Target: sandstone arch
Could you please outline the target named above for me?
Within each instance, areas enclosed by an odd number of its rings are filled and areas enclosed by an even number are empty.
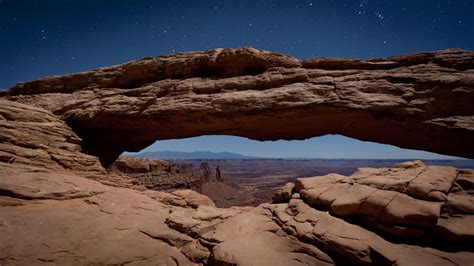
[[[46,78],[16,85],[3,95],[8,99],[44,108],[63,118],[83,140],[83,151],[99,157],[103,165],[109,165],[124,151],[138,151],[159,139],[181,138],[202,135],[222,134],[241,136],[258,140],[301,139],[328,134],[339,134],[355,138],[451,155],[474,158],[474,52],[453,49],[380,59],[362,60],[318,58],[300,61],[289,56],[248,48],[240,48],[176,54],[142,59],[115,66],[97,69],[77,74]]]

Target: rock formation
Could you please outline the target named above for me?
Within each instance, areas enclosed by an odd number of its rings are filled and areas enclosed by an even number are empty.
[[[197,170],[201,173],[202,171],[202,174],[200,174],[201,181],[204,183],[205,182],[209,182],[213,181],[213,178],[211,170],[209,165],[207,162],[203,162],[202,164],[201,162],[199,169]]]
[[[192,164],[178,164],[163,160],[156,159],[127,157],[121,156],[110,166],[107,169],[109,173],[125,175],[134,178],[137,184],[153,190],[171,192],[178,189],[190,189],[207,196],[212,200],[217,207],[247,206],[252,202],[249,202],[248,195],[229,185],[224,183],[220,175],[220,170],[218,166],[216,169],[216,175],[214,178],[209,165],[207,162],[201,163],[200,167],[194,172]]]
[[[149,189],[164,191],[172,191],[178,189],[191,189],[200,192],[201,190],[202,182],[199,177],[193,175],[192,171],[185,165],[178,165],[168,161],[154,159],[125,157],[119,157],[112,165],[108,167],[108,171],[113,173],[122,174],[135,178],[139,184]]]
[[[352,221],[378,233],[388,239],[436,247],[448,250],[474,250],[474,230],[470,227],[474,222],[474,200],[472,186],[474,182],[474,170],[458,170],[452,167],[438,166],[426,166],[420,160],[396,165],[392,168],[362,168],[349,177],[333,174],[318,177],[297,179],[293,191],[293,196],[298,192],[298,197],[310,206],[319,210],[328,211],[331,215]]]
[[[301,139],[328,134],[339,134],[359,139],[391,144],[402,147],[425,150],[446,154],[474,158],[474,114],[472,106],[474,99],[474,52],[453,49],[380,59],[361,60],[316,58],[301,61],[292,57],[249,48],[219,49],[203,52],[181,53],[138,60],[119,65],[58,77],[50,77],[30,82],[20,83],[6,92],[6,98],[46,109],[61,117],[83,139],[82,148],[85,153],[98,156],[104,166],[108,166],[124,151],[139,151],[159,139],[171,139],[214,134],[242,136],[258,140]]]
[[[54,77],[17,85],[0,98],[0,265],[62,264],[257,265],[472,265],[474,259],[473,240],[474,170],[424,165],[417,160],[381,169],[363,168],[351,176],[332,175],[300,179],[293,185],[286,185],[274,199],[280,203],[249,207],[217,208],[209,198],[190,190],[167,192],[148,190],[130,177],[106,171],[102,165],[108,165],[124,150],[136,150],[159,138],[173,138],[205,134],[235,134],[260,139],[301,138],[329,133],[340,133],[355,137],[473,158],[473,110],[472,105],[473,53],[454,50],[364,61],[337,59],[317,59],[301,61],[286,56],[245,48],[181,54],[138,60],[123,65],[60,77]]]
[[[216,181],[221,182],[223,181],[221,174],[220,168],[218,165],[216,168],[216,178],[215,176]]]

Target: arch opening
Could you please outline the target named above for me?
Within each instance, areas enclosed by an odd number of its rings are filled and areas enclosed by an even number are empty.
[[[183,110],[178,114],[166,113],[162,116],[149,118],[145,116],[137,117],[130,115],[124,117],[105,114],[98,114],[93,121],[72,117],[66,120],[83,140],[82,146],[85,153],[98,156],[103,166],[108,167],[122,152],[137,152],[151,145],[157,140],[179,139],[207,135],[228,135],[242,137],[262,141],[289,140],[300,140],[332,134],[341,135],[360,140],[393,145],[397,147],[428,151],[442,154],[467,158],[474,158],[474,145],[473,136],[470,130],[443,122],[428,122],[424,120],[407,119],[387,114],[316,105],[312,107],[299,109],[270,110],[258,112],[243,112],[238,110],[227,113],[221,112],[217,107],[211,107],[213,113],[205,115],[189,111]]]

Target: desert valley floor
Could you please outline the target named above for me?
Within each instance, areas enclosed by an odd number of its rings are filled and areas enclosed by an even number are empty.
[[[134,177],[144,186],[150,189],[162,191],[170,191],[178,189],[192,189],[211,198],[218,207],[245,206],[256,206],[263,203],[268,203],[272,201],[272,196],[287,183],[294,183],[297,178],[319,176],[334,173],[349,176],[362,167],[372,167],[376,168],[389,167],[395,164],[412,160],[409,159],[376,160],[366,159],[167,159],[139,158],[129,157],[122,157],[109,167],[109,171]],[[422,160],[426,165],[442,165],[463,168],[474,169],[474,160]],[[215,170],[219,166],[219,173]]]

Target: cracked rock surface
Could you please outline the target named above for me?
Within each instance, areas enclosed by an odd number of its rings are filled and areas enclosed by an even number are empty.
[[[474,180],[474,169],[458,169],[442,166],[426,166],[420,160],[396,165],[392,168],[361,168],[351,176],[332,175],[297,179],[293,192],[298,194],[304,202],[315,209],[327,211],[332,215],[352,222],[375,232],[391,240],[430,246],[446,250],[459,250],[474,251],[474,231],[471,226],[474,221],[472,186],[470,186]]]

